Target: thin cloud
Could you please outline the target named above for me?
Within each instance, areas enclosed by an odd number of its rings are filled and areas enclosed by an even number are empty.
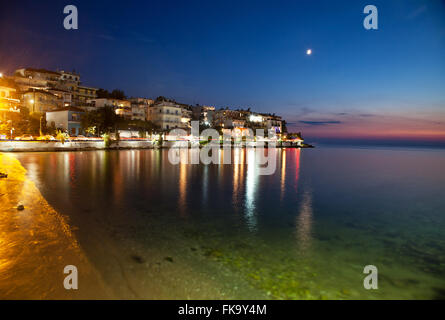
[[[407,19],[413,19],[419,16],[425,12],[426,12],[427,8],[427,6],[425,5],[423,5],[421,6],[406,16]]]
[[[297,116],[301,116],[313,113],[317,112],[316,111],[315,109],[309,108],[305,106],[302,106],[307,103],[300,102],[302,103],[296,102],[288,102],[287,105],[294,108],[297,108],[295,115]]]
[[[100,34],[96,35],[97,37],[107,40],[113,41],[116,39],[112,36],[103,34]]]
[[[298,122],[313,126],[320,126],[332,124],[340,124],[343,122],[335,120],[323,121],[306,121],[302,120]]]

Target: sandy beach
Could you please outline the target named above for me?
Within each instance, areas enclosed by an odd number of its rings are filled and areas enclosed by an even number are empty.
[[[88,261],[65,218],[53,209],[42,196],[34,183],[26,177],[26,170],[21,166],[19,161],[8,155],[0,154],[0,172],[7,173],[9,177],[0,179],[0,299],[68,299],[111,298],[112,296],[101,280],[100,276]],[[63,281],[66,275],[62,272],[67,264],[75,265],[79,272],[79,290],[66,290],[63,285]],[[23,205],[25,210],[18,210],[17,205]]]

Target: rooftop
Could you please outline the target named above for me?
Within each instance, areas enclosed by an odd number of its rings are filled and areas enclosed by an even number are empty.
[[[83,112],[85,111],[79,108],[70,106],[71,107],[67,107],[56,109],[57,110],[47,111],[47,113],[53,112],[70,111],[79,112]]]
[[[26,71],[35,72],[43,73],[47,73],[56,75],[60,75],[62,74],[58,72],[45,69],[28,68],[22,68]],[[23,69],[19,69],[16,71],[21,70]]]

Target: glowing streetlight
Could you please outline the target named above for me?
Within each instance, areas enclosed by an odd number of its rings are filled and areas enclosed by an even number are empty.
[[[306,53],[307,55],[311,55],[312,54],[312,50],[311,49],[307,49]]]
[[[32,98],[30,101],[31,104],[34,104],[34,100]]]
[[[3,76],[3,73],[0,72],[0,78],[4,77]]]

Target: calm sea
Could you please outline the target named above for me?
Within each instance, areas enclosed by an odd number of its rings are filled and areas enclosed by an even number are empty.
[[[261,176],[256,165],[246,164],[249,157],[255,157],[255,150],[237,149],[231,152],[236,164],[226,165],[211,164],[206,165],[170,164],[167,150],[146,150],[34,153],[15,154],[50,204],[69,219],[81,246],[106,283],[119,298],[163,298],[312,299],[416,299],[445,298],[445,150],[435,149],[329,147],[320,146],[314,149],[281,149],[277,151],[275,174]],[[363,286],[365,265],[375,265],[378,269],[378,290],[366,290]]]

